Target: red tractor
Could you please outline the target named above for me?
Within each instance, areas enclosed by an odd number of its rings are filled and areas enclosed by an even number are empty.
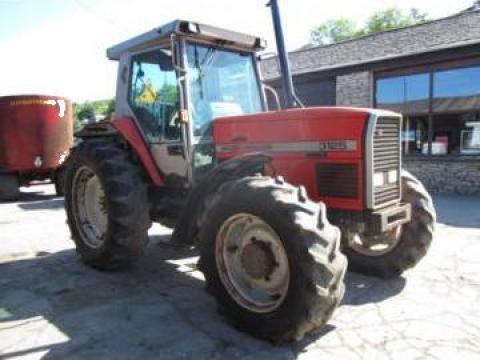
[[[53,180],[58,195],[63,195],[63,183],[64,163],[73,144],[73,124],[72,107],[70,101],[61,97],[37,95],[25,95],[21,96],[9,96],[0,98],[0,201],[9,201],[16,200],[19,195],[19,187],[29,185],[33,181]]]
[[[287,110],[268,111],[256,53],[264,48],[264,42],[258,38],[188,21],[176,21],[110,48],[107,53],[110,59],[119,61],[115,119],[89,126],[77,135],[82,140],[70,157],[66,180],[66,210],[73,239],[84,262],[100,270],[114,270],[130,264],[140,255],[148,239],[147,232],[153,221],[175,229],[171,240],[198,246],[200,255],[199,266],[205,277],[207,291],[214,296],[226,317],[238,328],[260,338],[283,342],[296,339],[326,323],[342,298],[348,257],[351,269],[367,274],[388,277],[397,276],[417,263],[426,253],[432,240],[435,216],[431,198],[421,184],[401,168],[401,115],[373,109],[329,108],[300,108],[294,94],[281,29],[277,3],[271,3],[285,83]]]

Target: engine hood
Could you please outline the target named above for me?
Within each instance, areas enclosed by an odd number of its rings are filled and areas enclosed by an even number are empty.
[[[361,158],[366,128],[368,121],[372,116],[389,115],[398,116],[396,114],[374,109],[330,107],[319,107],[315,108],[296,109],[247,115],[218,118],[214,122],[214,140],[216,147],[217,158],[228,158],[244,153],[259,151],[269,153],[290,153],[299,152],[316,154],[323,153],[325,157],[333,158]]]

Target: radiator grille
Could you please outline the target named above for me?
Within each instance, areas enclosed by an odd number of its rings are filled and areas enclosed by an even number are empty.
[[[374,173],[387,173],[392,170],[400,171],[401,151],[400,134],[401,118],[381,118],[378,119],[374,134],[373,149],[373,167]],[[400,181],[374,188],[374,206],[378,207],[384,204],[400,199]]]
[[[317,190],[320,196],[344,198],[358,198],[358,175],[357,166],[352,164],[318,164],[316,168],[317,182]]]

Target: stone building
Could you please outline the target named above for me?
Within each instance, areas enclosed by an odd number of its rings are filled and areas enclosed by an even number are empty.
[[[323,106],[328,105],[385,108],[404,114],[402,138],[404,157],[404,166],[420,178],[432,192],[470,194],[480,194],[480,9],[474,7],[464,12],[445,18],[410,27],[385,32],[335,44],[310,48],[289,53],[297,93],[306,106]],[[262,71],[265,81],[280,90],[278,59],[270,58],[262,62]]]

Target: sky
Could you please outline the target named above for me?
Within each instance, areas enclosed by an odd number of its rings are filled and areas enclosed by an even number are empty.
[[[188,19],[256,35],[266,39],[269,45],[267,52],[275,52],[274,37],[269,9],[265,8],[266,0],[75,0],[0,0],[0,96],[18,94],[31,94],[35,93],[65,96],[75,101],[81,101],[112,98],[115,93],[116,63],[108,60],[105,54],[107,48],[117,43],[176,19]],[[433,19],[450,15],[469,7],[474,0],[441,1],[437,0],[279,0],[281,8],[287,46],[289,50],[297,49],[308,42],[311,29],[326,20],[340,16],[351,18],[361,26],[372,12],[391,6],[407,9],[415,7],[427,13]]]

